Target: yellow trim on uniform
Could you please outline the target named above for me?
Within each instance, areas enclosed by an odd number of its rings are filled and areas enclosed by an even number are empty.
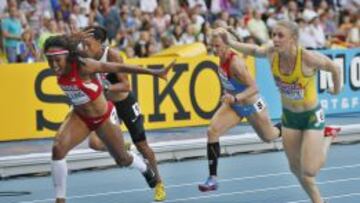
[[[272,65],[272,71],[276,84],[280,91],[282,98],[283,102],[289,103],[295,106],[307,106],[316,103],[317,101],[316,74],[312,76],[307,76],[303,75],[302,68],[302,52],[303,50],[300,46],[297,50],[297,53],[295,67],[292,73],[289,75],[282,74],[280,71],[280,65],[279,54],[275,53]]]

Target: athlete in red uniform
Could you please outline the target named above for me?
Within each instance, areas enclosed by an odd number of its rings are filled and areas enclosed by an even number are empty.
[[[73,106],[70,112],[56,134],[52,149],[52,173],[56,195],[56,203],[65,203],[66,191],[67,167],[65,157],[70,150],[87,138],[91,131],[95,131],[105,144],[108,150],[119,166],[128,166],[136,168],[144,175],[150,187],[154,187],[156,183],[156,177],[153,171],[141,158],[134,154],[130,154],[125,150],[120,128],[110,120],[116,121],[116,113],[111,102],[107,101],[103,93],[103,88],[100,82],[96,76],[96,73],[113,72],[139,73],[153,75],[165,79],[169,69],[175,64],[171,63],[167,68],[158,70],[140,68],[135,65],[130,65],[115,63],[107,63],[101,62],[88,58],[82,58],[77,50],[78,43],[65,36],[54,36],[46,40],[44,50],[50,68],[55,72],[59,86],[69,98]]]

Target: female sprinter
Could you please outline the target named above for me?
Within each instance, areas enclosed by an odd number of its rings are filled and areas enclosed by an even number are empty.
[[[315,178],[320,169],[325,163],[327,152],[331,143],[334,134],[339,129],[329,133],[325,131],[325,136],[323,136],[323,130],[325,122],[324,114],[317,97],[316,76],[318,69],[331,72],[334,85],[328,92],[335,95],[341,91],[340,69],[334,62],[324,55],[315,51],[305,50],[299,46],[298,41],[299,32],[296,23],[289,21],[279,21],[273,30],[272,39],[274,44],[263,47],[259,47],[255,45],[240,43],[231,39],[229,32],[222,28],[219,28],[215,31],[232,47],[245,54],[261,57],[267,57],[272,65],[271,70],[281,95],[282,109],[282,133],[284,149],[288,158],[290,168],[292,172],[297,178],[304,189],[311,199],[313,203],[323,203],[324,201],[321,196],[319,189],[315,182]]]
[[[121,135],[120,129],[111,121],[111,117],[116,116],[116,113],[112,103],[107,101],[103,93],[103,88],[95,73],[112,72],[120,72],[149,74],[166,79],[166,74],[173,64],[164,69],[158,70],[144,69],[134,65],[128,65],[116,63],[107,63],[101,62],[88,58],[82,58],[77,51],[78,43],[70,40],[68,36],[55,36],[47,39],[44,48],[44,52],[48,60],[48,64],[55,73],[57,77],[57,81],[60,87],[69,98],[74,107],[70,112],[56,134],[52,150],[52,172],[56,195],[56,203],[65,203],[66,189],[67,167],[65,157],[69,151],[84,140],[88,136],[91,131],[95,131],[105,144],[107,148],[119,166],[128,166],[137,168],[145,177],[150,187],[154,187],[156,183],[156,178],[155,174],[150,167],[146,165],[142,159],[134,154],[129,154],[124,147],[124,141]]]
[[[166,198],[165,188],[158,171],[157,164],[154,152],[150,147],[146,139],[143,116],[141,114],[139,105],[131,89],[128,79],[128,75],[123,73],[110,73],[103,77],[107,86],[106,97],[114,103],[118,117],[122,120],[129,131],[132,140],[138,150],[146,160],[148,160],[151,167],[155,173],[157,181],[154,191],[154,201],[164,201]],[[101,62],[111,62],[124,63],[117,50],[102,45],[106,39],[106,31],[104,28],[97,26],[91,26],[84,29],[84,32],[91,31],[91,37],[87,37],[83,42],[84,50],[88,56]],[[107,150],[103,143],[96,134],[90,134],[89,144],[90,148],[102,151]]]
[[[280,132],[279,128],[273,126],[269,117],[267,109],[265,104],[258,92],[255,81],[250,74],[244,62],[236,53],[231,50],[223,40],[220,35],[213,34],[211,41],[213,47],[216,55],[220,57],[220,65],[218,71],[225,93],[222,98],[222,103],[220,107],[216,112],[211,120],[207,133],[208,142],[207,147],[207,155],[209,163],[209,171],[210,175],[205,183],[198,186],[199,190],[203,192],[216,190],[218,186],[216,179],[217,173],[218,158],[220,154],[220,150],[219,137],[225,133],[225,132],[239,124],[242,119],[246,118],[261,139],[266,142],[272,141],[280,136]]]

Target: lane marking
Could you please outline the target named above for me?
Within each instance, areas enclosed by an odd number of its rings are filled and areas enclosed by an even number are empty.
[[[137,192],[150,191],[150,189],[148,188],[140,188],[136,189],[123,190],[119,191],[114,191],[102,193],[98,193],[79,195],[71,196],[67,197],[67,200],[76,199],[81,199],[91,197],[103,196],[114,195],[130,193]],[[244,180],[258,179],[263,178],[280,176],[285,175],[293,175],[289,172],[280,172],[278,173],[271,173],[252,176],[248,176],[235,178],[225,179],[219,179],[218,183],[219,182],[228,182]],[[356,168],[360,167],[360,163],[358,164],[349,165],[341,166],[336,166],[324,168],[320,171],[329,171],[347,169],[352,168]],[[201,183],[203,182],[189,182],[191,183],[187,183],[171,185],[166,186],[166,189],[183,187],[196,185]],[[48,202],[52,202],[56,199],[52,198],[47,199],[34,200],[26,201],[22,201],[17,203],[29,203]],[[293,186],[298,186],[297,184]],[[285,187],[283,186],[278,186],[281,187]],[[337,180],[341,180],[343,179],[339,179]],[[222,194],[226,194],[228,193],[224,193]]]

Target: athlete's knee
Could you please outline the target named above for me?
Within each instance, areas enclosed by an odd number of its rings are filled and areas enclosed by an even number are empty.
[[[302,172],[302,176],[305,177],[315,177],[317,175],[318,171],[316,168],[306,167],[308,168],[303,169]]]
[[[132,162],[132,158],[130,154],[129,156],[129,154],[126,150],[126,153],[120,156],[115,159],[116,164],[121,167],[125,167],[129,166]]]
[[[220,129],[218,127],[211,125],[210,125],[207,130],[207,134],[208,138],[216,138],[220,136]]]
[[[63,142],[59,141],[55,141],[52,147],[52,160],[60,160],[65,158],[68,152],[66,145]]]

